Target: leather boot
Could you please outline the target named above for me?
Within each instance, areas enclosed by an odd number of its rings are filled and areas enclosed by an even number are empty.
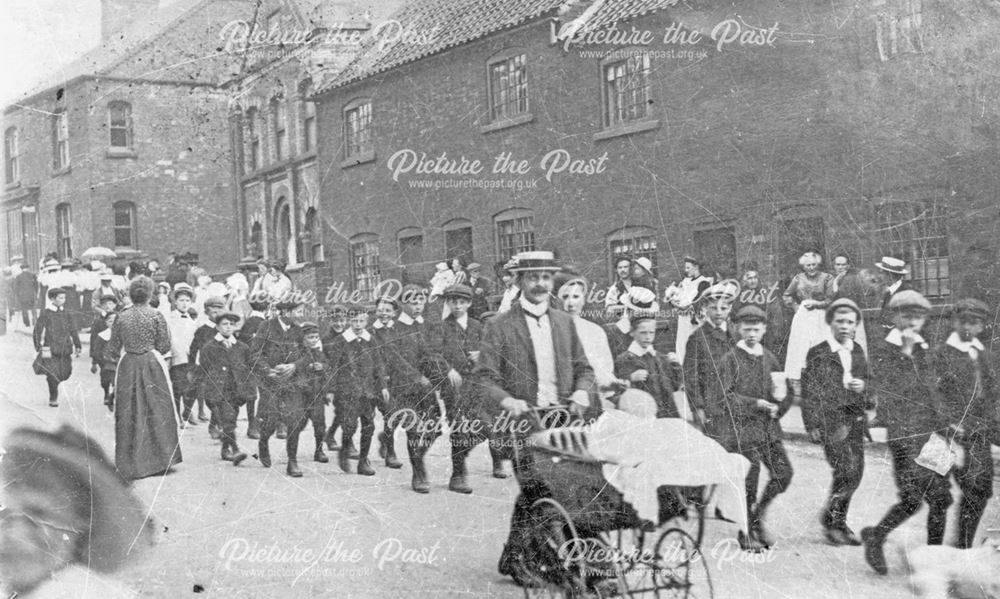
[[[346,473],[350,473],[351,471],[350,463],[349,459],[349,455],[345,448],[342,448],[338,453],[338,464],[342,471]]]
[[[470,494],[474,491],[469,485],[466,479],[465,451],[463,446],[456,444],[453,439],[452,450],[453,471],[449,483],[449,490],[459,493],[466,494]]]
[[[230,443],[228,439],[223,439],[222,443],[221,452],[221,459],[225,461],[232,461],[233,457],[233,453],[230,447]]]
[[[316,438],[316,445],[314,455],[314,461],[321,463],[329,463],[329,458],[325,453],[323,449],[323,439],[321,435]]]
[[[866,561],[879,575],[887,575],[887,566],[883,550],[884,538],[879,533],[877,528],[873,527],[868,527],[861,530],[861,539],[864,546],[865,557]]]
[[[422,454],[418,457],[411,457],[410,459],[413,472],[411,486],[414,491],[421,494],[425,494],[429,493],[430,486],[428,480],[425,466]]]
[[[336,431],[337,427],[332,426],[327,429],[325,436],[326,449],[329,451],[336,451],[340,449],[339,445],[336,443],[335,436]]]
[[[349,439],[343,444],[343,448],[341,451],[346,453],[349,459],[355,460],[359,459],[360,455],[359,452],[353,443],[353,440]]]
[[[264,438],[258,440],[258,458],[262,466],[269,468],[271,467],[271,458],[268,445],[268,438]]]
[[[369,476],[373,476],[375,473],[374,469],[371,466],[368,458],[364,457],[359,459],[357,469],[357,473],[361,475]]]
[[[503,460],[498,449],[492,446],[492,442],[490,444],[490,450],[493,468],[492,469],[492,477],[499,479],[504,479],[508,477],[508,474],[504,471]]]
[[[221,431],[218,426],[214,424],[209,424],[209,434],[212,440],[219,440],[221,437]]]
[[[392,439],[386,435],[385,431],[384,431],[378,435],[379,446],[378,451],[379,457],[382,459],[387,460],[388,453],[388,449]]]
[[[385,459],[385,465],[389,468],[394,469],[398,469],[402,468],[402,463],[398,458],[396,454],[392,437],[389,437],[389,443],[384,446],[386,454]]]
[[[297,463],[297,459],[289,458],[286,471],[290,477],[302,477],[303,475]]]
[[[297,453],[299,438],[299,433],[297,432],[288,436],[286,440],[286,449],[288,462],[287,469],[287,475],[294,477],[301,477],[302,473],[299,468],[297,462]]]
[[[235,441],[231,441],[230,444],[231,460],[234,466],[237,466],[249,456],[239,448]]]
[[[248,439],[252,439],[257,440],[260,438],[260,427],[259,422],[257,418],[252,418],[249,424],[246,435]]]

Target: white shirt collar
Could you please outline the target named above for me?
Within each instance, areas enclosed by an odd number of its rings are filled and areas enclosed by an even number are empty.
[[[629,352],[637,356],[643,356],[647,354],[655,357],[656,353],[655,348],[651,345],[645,348],[641,347],[638,342],[634,341],[629,345],[628,350]]]
[[[280,318],[278,318],[278,322],[281,327],[283,331],[287,332],[291,326],[291,324],[285,322]]]
[[[236,338],[232,335],[225,337],[220,334],[222,333],[217,333],[214,337],[215,340],[221,343],[226,347],[232,347],[236,342]]]
[[[901,331],[897,328],[892,328],[885,338],[886,342],[899,347],[902,347],[902,338]],[[927,343],[919,333],[915,333],[916,343],[925,349],[928,347]]]
[[[394,324],[394,320],[389,320],[388,324],[383,324],[382,320],[376,320],[374,324],[372,325],[374,329],[392,328]]]
[[[739,348],[749,354],[758,357],[763,356],[764,350],[762,345],[758,342],[752,349],[741,339],[735,346]]]
[[[977,352],[981,352],[985,350],[984,346],[980,341],[980,340],[974,337],[970,342],[963,342],[957,332],[952,332],[946,340],[946,344],[962,352],[973,354],[970,350],[974,349]]]
[[[359,338],[363,339],[365,341],[370,341],[371,337],[370,333],[364,329],[360,335],[355,334],[352,329],[348,328],[343,332],[342,337],[348,342],[352,342]]]
[[[834,336],[831,331],[827,339],[827,342],[832,352],[837,352],[843,349],[849,352],[853,351],[854,341],[848,338],[845,343],[842,344],[836,340]]]
[[[902,283],[902,279],[900,279],[895,282],[887,287],[887,292],[888,290],[889,294],[893,294],[898,290]]]
[[[460,317],[452,315],[455,320],[463,330],[467,329],[468,325],[468,320],[469,318],[467,313]]]
[[[529,301],[521,294],[519,301],[521,307],[524,311],[537,317],[541,317],[546,315],[549,307],[548,302],[542,302],[538,304],[534,304]]]
[[[411,316],[405,312],[401,312],[398,317],[398,321],[403,324],[407,325],[411,325],[415,322],[423,322],[422,315],[415,318]]]

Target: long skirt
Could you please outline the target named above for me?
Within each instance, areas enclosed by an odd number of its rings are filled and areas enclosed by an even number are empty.
[[[182,461],[178,435],[179,422],[173,398],[170,380],[166,363],[157,351],[153,350],[142,354],[125,353],[119,361],[115,381],[116,399],[115,403],[116,437],[115,457],[117,468],[126,479],[138,479],[161,473]]]
[[[785,373],[787,378],[793,380],[799,380],[806,361],[807,354],[810,349],[825,338],[828,327],[825,321],[825,311],[821,309],[809,310],[800,306],[794,315],[790,329],[785,366]]]

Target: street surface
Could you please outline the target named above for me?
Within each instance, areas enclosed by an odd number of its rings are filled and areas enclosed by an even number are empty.
[[[305,476],[299,480],[286,477],[283,441],[272,439],[273,468],[265,470],[253,456],[237,468],[219,459],[219,443],[210,439],[205,424],[182,432],[183,463],[171,475],[137,481],[134,489],[150,508],[158,529],[157,543],[119,577],[146,597],[460,597],[469,599],[523,597],[521,589],[495,571],[517,489],[515,479],[493,480],[486,446],[479,446],[470,459],[470,481],[476,492],[468,497],[447,491],[450,462],[447,439],[439,439],[429,457],[432,493],[421,496],[410,491],[410,466],[391,471],[375,459],[376,477],[342,474],[333,455],[329,465],[312,462],[312,429],[303,433],[299,457]],[[776,501],[767,521],[779,544],[767,554],[751,555],[737,551],[732,524],[710,520],[704,544],[716,598],[912,598],[899,551],[903,543],[924,543],[924,510],[891,535],[886,548],[891,574],[877,577],[866,565],[860,548],[828,546],[817,521],[831,477],[820,447],[797,440],[787,444],[796,475],[788,492]],[[48,408],[44,378],[31,373],[33,354],[30,338],[22,331],[12,331],[0,340],[0,433],[22,425],[54,428],[65,421],[84,429],[114,455],[113,419],[103,405],[98,376],[90,373],[86,343],[83,356],[75,360],[73,377],[63,385],[59,408]],[[876,521],[895,499],[891,469],[882,446],[870,446],[864,480],[852,506],[849,522],[856,531]],[[981,536],[989,527],[1000,540],[1000,506],[994,496],[980,528]],[[243,449],[256,454],[256,441],[245,442],[246,420],[242,420],[238,432]],[[708,596],[704,584],[693,595]],[[396,447],[406,453],[401,433]]]

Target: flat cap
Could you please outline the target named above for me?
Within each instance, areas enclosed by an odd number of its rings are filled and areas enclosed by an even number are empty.
[[[988,306],[980,300],[972,298],[965,298],[956,302],[953,309],[954,316],[965,316],[987,320],[990,315]]]
[[[893,295],[886,306],[889,311],[898,311],[906,309],[913,309],[925,311],[930,311],[931,306],[927,299],[917,291],[911,290],[904,290]]]
[[[845,308],[853,310],[856,314],[860,322],[862,315],[861,309],[855,302],[846,297],[842,297],[835,300],[828,305],[826,309],[826,322],[831,322],[835,313],[838,309]]]
[[[736,322],[745,322],[749,323],[760,322],[766,322],[766,313],[759,307],[753,304],[744,306],[738,310],[734,318]]]
[[[450,286],[445,289],[442,295],[445,299],[450,298],[462,298],[471,300],[472,296],[472,291],[470,287],[464,284],[456,284]]]

